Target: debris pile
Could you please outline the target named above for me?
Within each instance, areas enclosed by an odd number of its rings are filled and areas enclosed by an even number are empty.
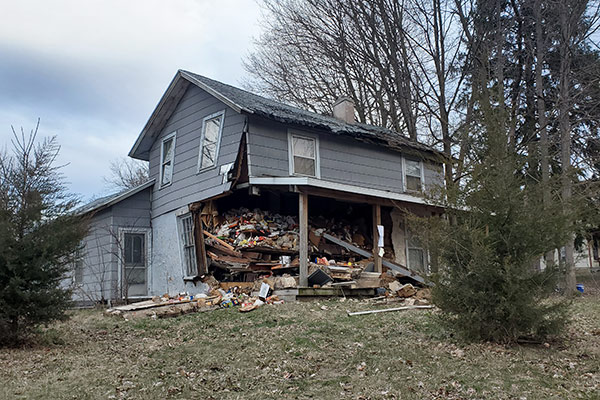
[[[212,266],[222,270],[217,274],[222,281],[251,281],[267,276],[286,274],[296,274],[299,267],[298,251],[299,244],[298,223],[295,216],[283,215],[259,209],[238,208],[230,210],[219,217],[218,221],[213,220],[211,232],[204,230],[206,252]],[[315,258],[315,264],[337,265],[343,267],[353,267],[356,262],[355,255],[343,247],[326,241],[323,237],[324,232],[358,246],[366,246],[365,231],[360,224],[353,226],[347,221],[339,221],[332,218],[315,217],[309,220],[309,255]],[[339,260],[333,264],[326,258]]]
[[[148,317],[155,319],[160,318],[174,317],[189,313],[210,311],[220,308],[230,308],[239,307],[239,312],[248,312],[266,304],[272,305],[285,303],[276,295],[272,295],[273,288],[271,284],[263,282],[258,293],[253,292],[254,285],[230,285],[218,282],[212,277],[208,277],[205,282],[211,286],[210,292],[193,295],[186,293],[181,293],[177,296],[170,296],[166,294],[162,296],[156,296],[149,300],[111,308],[104,311],[108,315],[119,316],[127,320]]]

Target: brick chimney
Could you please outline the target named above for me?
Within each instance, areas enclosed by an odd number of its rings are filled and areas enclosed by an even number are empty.
[[[350,98],[345,96],[337,99],[333,106],[333,116],[338,119],[350,124],[355,123],[355,106],[353,100]]]

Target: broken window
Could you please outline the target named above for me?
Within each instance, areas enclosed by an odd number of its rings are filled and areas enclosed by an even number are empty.
[[[410,191],[422,191],[422,164],[420,161],[405,159],[404,165],[405,167],[405,190]]]
[[[179,226],[180,242],[182,250],[182,255],[186,276],[196,276],[198,273],[195,249],[194,232],[194,226],[192,217],[189,213],[180,217],[179,218]]]
[[[224,114],[224,110],[219,113],[206,117],[203,122],[199,159],[198,166],[198,171],[215,166],[217,161],[219,144],[222,128]]]
[[[160,182],[161,187],[169,185],[172,181],[173,169],[174,158],[175,144],[175,132],[166,137],[162,140],[161,151],[161,159]]]
[[[290,135],[291,143],[291,175],[298,175],[311,176],[318,177],[318,153],[317,142],[316,138],[294,135]]]

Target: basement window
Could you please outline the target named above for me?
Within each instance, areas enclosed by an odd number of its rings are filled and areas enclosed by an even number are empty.
[[[161,156],[160,179],[160,187],[164,187],[170,185],[172,181],[174,160],[175,142],[176,136],[176,132],[174,132],[162,139],[161,146]]]
[[[417,192],[422,191],[422,183],[423,169],[422,162],[420,161],[408,159],[404,159],[404,165],[405,191],[410,191]]]
[[[220,112],[207,116],[203,121],[202,127],[201,144],[199,152],[198,172],[214,167],[217,161],[220,139],[221,136],[225,111],[220,111]]]
[[[318,177],[320,176],[319,167],[319,159],[318,138],[316,137],[295,134],[291,132],[288,136],[290,164],[290,175],[296,175]]]
[[[188,213],[182,216],[178,217],[178,224],[180,240],[180,244],[182,253],[182,258],[185,270],[186,277],[190,277],[197,276],[198,272],[196,257],[194,235],[194,227],[192,215]]]

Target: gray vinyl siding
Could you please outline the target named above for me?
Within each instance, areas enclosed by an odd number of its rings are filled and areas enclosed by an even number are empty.
[[[150,152],[150,177],[157,179],[152,196],[152,216],[155,217],[193,202],[205,199],[221,193],[229,188],[229,184],[222,184],[222,177],[219,173],[221,165],[227,164],[235,161],[238,153],[245,121],[245,117],[196,86],[190,86],[167,122],[165,127],[155,141]],[[197,173],[198,160],[201,136],[202,120],[207,116],[225,110],[224,122],[216,167]],[[172,183],[168,186],[160,188],[159,175],[161,138],[175,131],[176,135]]]
[[[117,299],[121,297],[118,288],[118,272],[119,268],[118,253],[119,228],[151,228],[151,188],[148,188],[92,215],[89,222],[89,232],[83,241],[84,245],[83,256],[83,281],[74,287],[74,300],[87,303],[93,303],[105,299]]]
[[[112,206],[113,226],[117,228],[121,227],[136,228],[151,228],[151,187],[127,198]]]
[[[74,291],[74,300],[93,303],[101,300],[114,298],[117,284],[116,280],[117,274],[117,261],[114,251],[114,246],[116,242],[114,235],[112,209],[106,209],[95,214],[90,220],[89,231],[83,242],[84,243],[83,256],[83,278],[81,283],[75,286]]]
[[[403,193],[402,154],[379,146],[371,145],[349,138],[337,137],[329,134],[299,129],[292,129],[293,132],[319,135],[320,172],[322,180],[374,189]],[[248,130],[248,156],[250,177],[284,177],[289,176],[288,140],[288,125],[261,119],[251,118]],[[440,167],[427,160],[423,159],[425,186],[441,182],[442,174]]]

